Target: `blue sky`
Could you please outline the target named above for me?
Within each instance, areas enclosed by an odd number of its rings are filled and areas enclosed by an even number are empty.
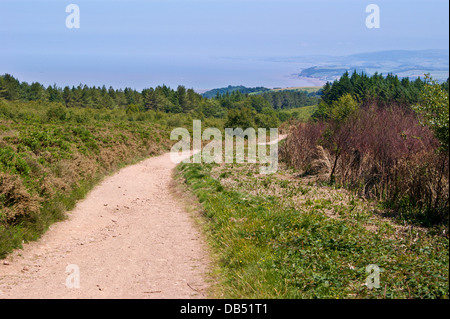
[[[9,73],[24,81],[38,81],[47,85],[55,83],[59,86],[80,84],[141,88],[165,84],[174,87],[179,84],[199,89],[241,84],[249,86],[282,86],[298,84],[289,75],[299,71],[300,65],[264,62],[264,58],[312,55],[342,55],[364,52],[399,49],[449,49],[449,0],[205,0],[27,0],[0,0],[0,74]],[[365,26],[366,6],[375,2],[380,8],[381,28],[369,29]],[[67,15],[64,8],[72,2],[80,7],[80,29],[67,29],[65,23]]]

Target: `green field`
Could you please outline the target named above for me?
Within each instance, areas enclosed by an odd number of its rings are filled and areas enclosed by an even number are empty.
[[[280,91],[301,91],[309,93],[315,93],[319,91],[322,87],[323,86],[311,86],[307,87],[295,87],[279,88],[275,88],[270,91],[274,91],[277,92]]]

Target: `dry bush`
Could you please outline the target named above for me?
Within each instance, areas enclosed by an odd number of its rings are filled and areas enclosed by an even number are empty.
[[[438,153],[439,142],[428,128],[420,125],[412,111],[403,107],[380,108],[372,106],[363,109],[343,123],[303,123],[294,128],[280,154],[288,164],[306,173],[321,175],[330,181],[354,190],[362,196],[386,201],[396,208],[407,206],[428,214],[437,220],[448,220],[449,194],[449,176],[448,167],[449,157],[448,153]]]
[[[325,151],[319,144],[319,140],[322,136],[325,128],[325,123],[300,123],[292,128],[291,129],[291,134],[289,134],[283,147],[280,148],[280,155],[289,165],[308,174],[313,174],[326,173],[328,169],[326,163],[329,162],[329,157]]]
[[[0,212],[1,210],[0,218],[12,224],[19,218],[28,216],[34,213],[38,213],[40,209],[40,200],[38,196],[29,194],[22,181],[19,176],[7,174],[7,173],[0,172]]]

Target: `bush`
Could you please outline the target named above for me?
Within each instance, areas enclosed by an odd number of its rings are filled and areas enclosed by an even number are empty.
[[[319,174],[328,172],[327,165],[322,165],[327,159],[324,153],[320,154],[323,149],[319,144],[319,140],[323,135],[326,125],[322,122],[318,122],[316,123],[300,123],[292,129],[284,145],[280,149],[280,154],[281,158],[288,162],[289,165],[308,174]]]
[[[56,106],[51,106],[46,113],[47,121],[47,122],[51,122],[53,120],[61,121],[65,121],[67,118],[67,114],[66,109],[64,106],[60,105],[54,105]]]
[[[440,141],[443,152],[449,152],[449,93],[440,85],[427,76],[426,78],[430,80],[425,86],[421,96],[421,103],[413,107],[420,116],[423,124],[429,127],[434,133],[437,139]]]
[[[139,113],[140,111],[140,107],[138,105],[134,104],[129,104],[126,110],[126,114],[130,114]]]
[[[39,212],[40,208],[40,199],[38,196],[30,194],[25,187],[20,177],[16,175],[12,175],[0,172],[0,226],[2,221],[13,225],[17,220]]]
[[[344,122],[348,118],[354,114],[358,109],[358,105],[356,101],[352,98],[351,94],[346,94],[341,97],[336,101],[332,102],[332,107],[330,111],[330,119],[339,123]]]
[[[240,110],[229,110],[227,120],[225,124],[226,129],[227,128],[240,128],[244,129],[249,128],[255,128],[256,126],[254,119],[256,114],[256,112],[249,108],[244,107]]]
[[[449,189],[448,153],[437,153],[439,142],[428,127],[421,126],[414,113],[409,109],[399,107],[383,108],[373,106],[359,110],[355,116],[338,125],[334,122],[303,123],[294,128],[280,153],[288,164],[307,173],[319,174],[322,178],[354,190],[364,197],[383,200],[395,209],[405,208],[416,210],[418,215],[427,214],[426,223],[448,223]]]

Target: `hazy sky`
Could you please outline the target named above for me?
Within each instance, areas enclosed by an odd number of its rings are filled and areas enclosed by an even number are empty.
[[[55,83],[59,86],[80,84],[141,88],[165,84],[173,87],[180,84],[199,89],[241,84],[249,86],[282,86],[295,82],[288,75],[300,71],[294,64],[262,62],[266,57],[286,57],[321,54],[330,55],[344,55],[354,53],[399,49],[449,49],[449,0],[193,0],[13,0],[0,0],[0,74],[9,73],[24,81],[38,81],[47,85]],[[380,29],[366,28],[366,6],[373,3],[380,7]],[[72,3],[80,7],[80,29],[66,28],[66,6]]]

